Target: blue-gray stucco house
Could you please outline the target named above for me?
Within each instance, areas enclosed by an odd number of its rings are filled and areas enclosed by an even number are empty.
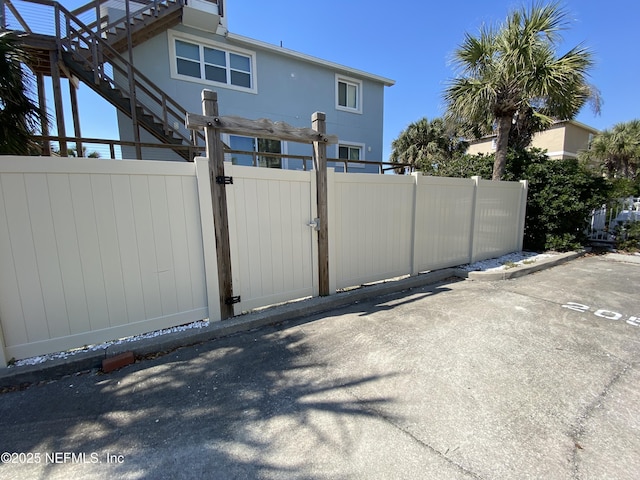
[[[134,66],[190,112],[201,113],[201,91],[206,88],[217,92],[220,114],[239,116],[251,119],[266,118],[299,127],[310,127],[313,111],[326,112],[327,132],[339,136],[339,145],[329,145],[327,152],[329,158],[381,161],[383,153],[384,88],[394,85],[393,80],[229,32],[227,26],[226,1],[187,0],[179,23],[136,45],[132,50]],[[269,152],[293,155],[311,155],[310,146],[242,137],[224,134],[223,141],[232,150]],[[261,166],[292,169],[303,169],[302,159],[259,156],[257,162]],[[132,119],[119,112],[118,121],[121,140],[133,140]],[[349,172],[378,172],[378,166],[350,163]],[[240,164],[252,164],[252,157],[240,154],[227,154],[227,160]],[[165,149],[162,159],[183,160]],[[156,143],[152,136],[141,131],[141,141]],[[122,16],[122,12],[108,7],[109,17]],[[123,158],[130,156],[129,147],[123,147]],[[337,171],[343,170],[343,164],[334,164]],[[154,159],[150,149],[147,159]]]

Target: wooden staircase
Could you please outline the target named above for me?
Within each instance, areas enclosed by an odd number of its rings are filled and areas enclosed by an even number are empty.
[[[131,13],[129,0],[123,0],[125,11],[122,17],[110,22],[101,13],[101,7],[107,0],[96,0],[71,12],[54,0],[4,0],[5,10],[5,19],[10,18],[21,25],[25,43],[34,53],[31,67],[34,72],[50,76],[58,63],[61,68],[61,76],[75,77],[87,85],[118,109],[132,119],[135,140],[139,142],[139,126],[163,143],[175,146],[174,151],[184,160],[193,161],[191,150],[184,147],[202,145],[204,141],[202,134],[186,130],[183,125],[187,111],[167,95],[149,79],[135,68],[123,54],[130,49],[180,22],[184,0],[152,0]],[[54,32],[47,32],[32,28],[20,8],[36,13],[40,18],[48,13],[54,20]],[[87,24],[77,16],[85,16],[94,13]],[[137,0],[136,7],[149,0]]]
[[[97,83],[94,79],[94,73],[92,69],[87,67],[86,63],[79,59],[77,54],[66,52],[62,52],[62,58],[69,71],[108,101],[120,111],[131,117],[131,98],[127,95],[126,91],[115,86],[103,78],[99,77]],[[147,110],[142,106],[138,104],[136,107],[136,116],[139,123],[148,131],[163,142],[178,145],[182,145],[184,139],[173,134],[170,129],[165,130],[161,119]]]
[[[179,24],[181,20],[183,2],[176,0],[169,0],[169,1],[158,3],[156,7],[147,9],[134,13],[131,19],[130,24],[132,47],[135,47],[162,32]],[[109,45],[120,53],[127,51],[128,47],[128,38],[126,25],[124,21],[118,20],[109,25],[103,29],[106,35],[106,40]]]

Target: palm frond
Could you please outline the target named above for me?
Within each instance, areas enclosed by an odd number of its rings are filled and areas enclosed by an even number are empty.
[[[475,124],[484,132],[499,120],[507,133],[510,125],[506,119],[516,120],[518,113],[533,111],[537,122],[525,122],[531,128],[538,128],[548,124],[551,119],[572,119],[588,101],[598,110],[601,104],[599,93],[596,88],[587,82],[587,73],[593,65],[593,56],[589,49],[580,44],[559,57],[556,52],[561,33],[569,25],[569,16],[558,1],[545,4],[538,0],[528,8],[524,7],[510,12],[504,23],[497,28],[483,27],[479,36],[467,35],[455,54],[455,64],[460,75],[447,84],[443,95],[447,108],[447,116],[453,118],[462,123]],[[496,154],[506,155],[506,143],[499,140],[499,149],[505,149]]]
[[[28,60],[28,53],[22,48],[20,38],[12,32],[1,32],[0,37],[0,153],[9,154],[28,154],[34,146],[32,139],[32,135],[39,122],[39,109],[30,97],[29,83],[22,64]]]

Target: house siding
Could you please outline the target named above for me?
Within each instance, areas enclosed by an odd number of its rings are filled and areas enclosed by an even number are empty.
[[[469,145],[467,152],[470,155],[487,154],[492,154],[495,150],[492,145],[493,143],[493,138],[479,140]]]
[[[382,146],[384,85],[363,77],[354,77],[353,72],[344,72],[319,64],[313,63],[244,43],[231,41],[223,37],[179,25],[173,29],[162,33],[135,48],[133,54],[136,68],[150,78],[166,93],[189,111],[196,113],[201,113],[201,91],[206,88],[217,91],[220,115],[234,115],[252,119],[269,118],[275,121],[283,121],[297,127],[310,127],[312,114],[317,111],[326,112],[327,132],[338,136],[340,140],[349,143],[364,144],[363,155],[366,160],[382,160]],[[186,40],[198,37],[203,43],[212,42],[255,53],[255,79],[257,93],[242,91],[200,81],[190,81],[171,77],[171,64],[174,60],[171,52],[170,43],[174,36],[187,35]],[[362,83],[362,114],[337,110],[335,97],[336,73],[355,78]],[[131,119],[119,114],[119,125],[122,139],[132,136]],[[306,145],[288,144],[287,153],[294,155],[311,155],[311,148]],[[328,157],[338,157],[337,146],[333,145],[328,148]],[[142,139],[152,141],[150,135],[144,134]],[[377,167],[367,166],[366,170],[377,171]],[[163,152],[166,156],[171,157],[170,152]]]
[[[589,148],[590,137],[598,132],[595,131],[588,131],[571,124],[568,124],[565,139],[565,151],[574,152],[578,153]]]
[[[531,143],[531,147],[546,150],[549,157],[555,159],[559,159],[576,158],[578,153],[589,148],[589,142],[590,136],[596,134],[597,130],[582,124],[571,121],[567,121],[558,123],[546,130],[535,134]],[[493,137],[487,137],[473,143],[468,148],[467,153],[471,155],[480,154],[491,154],[496,150],[492,147]]]
[[[566,124],[559,124],[551,127],[545,131],[535,134],[531,143],[531,147],[535,148],[546,149],[549,153],[558,152],[565,152],[565,140]],[[549,155],[554,158],[559,157],[556,155]]]

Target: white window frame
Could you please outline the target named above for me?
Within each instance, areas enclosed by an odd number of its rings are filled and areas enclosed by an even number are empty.
[[[249,93],[258,94],[257,84],[256,53],[252,51],[209,40],[189,34],[170,31],[168,35],[171,77],[175,79],[235,90]],[[244,56],[249,57],[250,63],[251,88],[244,87],[227,83],[213,81],[204,78],[203,70],[204,66],[203,47],[224,51],[226,54],[233,53]],[[201,78],[194,77],[177,73],[177,65],[176,40],[198,45],[201,53],[200,65],[201,69]],[[228,82],[231,81],[230,77],[231,65],[227,61]]]
[[[336,153],[335,158],[339,160],[337,163],[340,165],[344,165],[343,161],[339,157],[339,151],[340,147],[355,148],[359,149],[360,153],[360,161],[365,161],[365,153],[366,151],[364,143],[356,142],[340,141],[340,143],[336,145]],[[348,163],[347,169],[350,170],[353,168],[364,169],[366,164],[346,162]]]
[[[338,74],[335,74],[335,101],[336,109],[347,112],[362,114],[363,96],[363,85],[362,81],[357,79]],[[339,104],[339,83],[344,83],[348,86],[351,85],[356,87],[356,108],[345,106]]]

